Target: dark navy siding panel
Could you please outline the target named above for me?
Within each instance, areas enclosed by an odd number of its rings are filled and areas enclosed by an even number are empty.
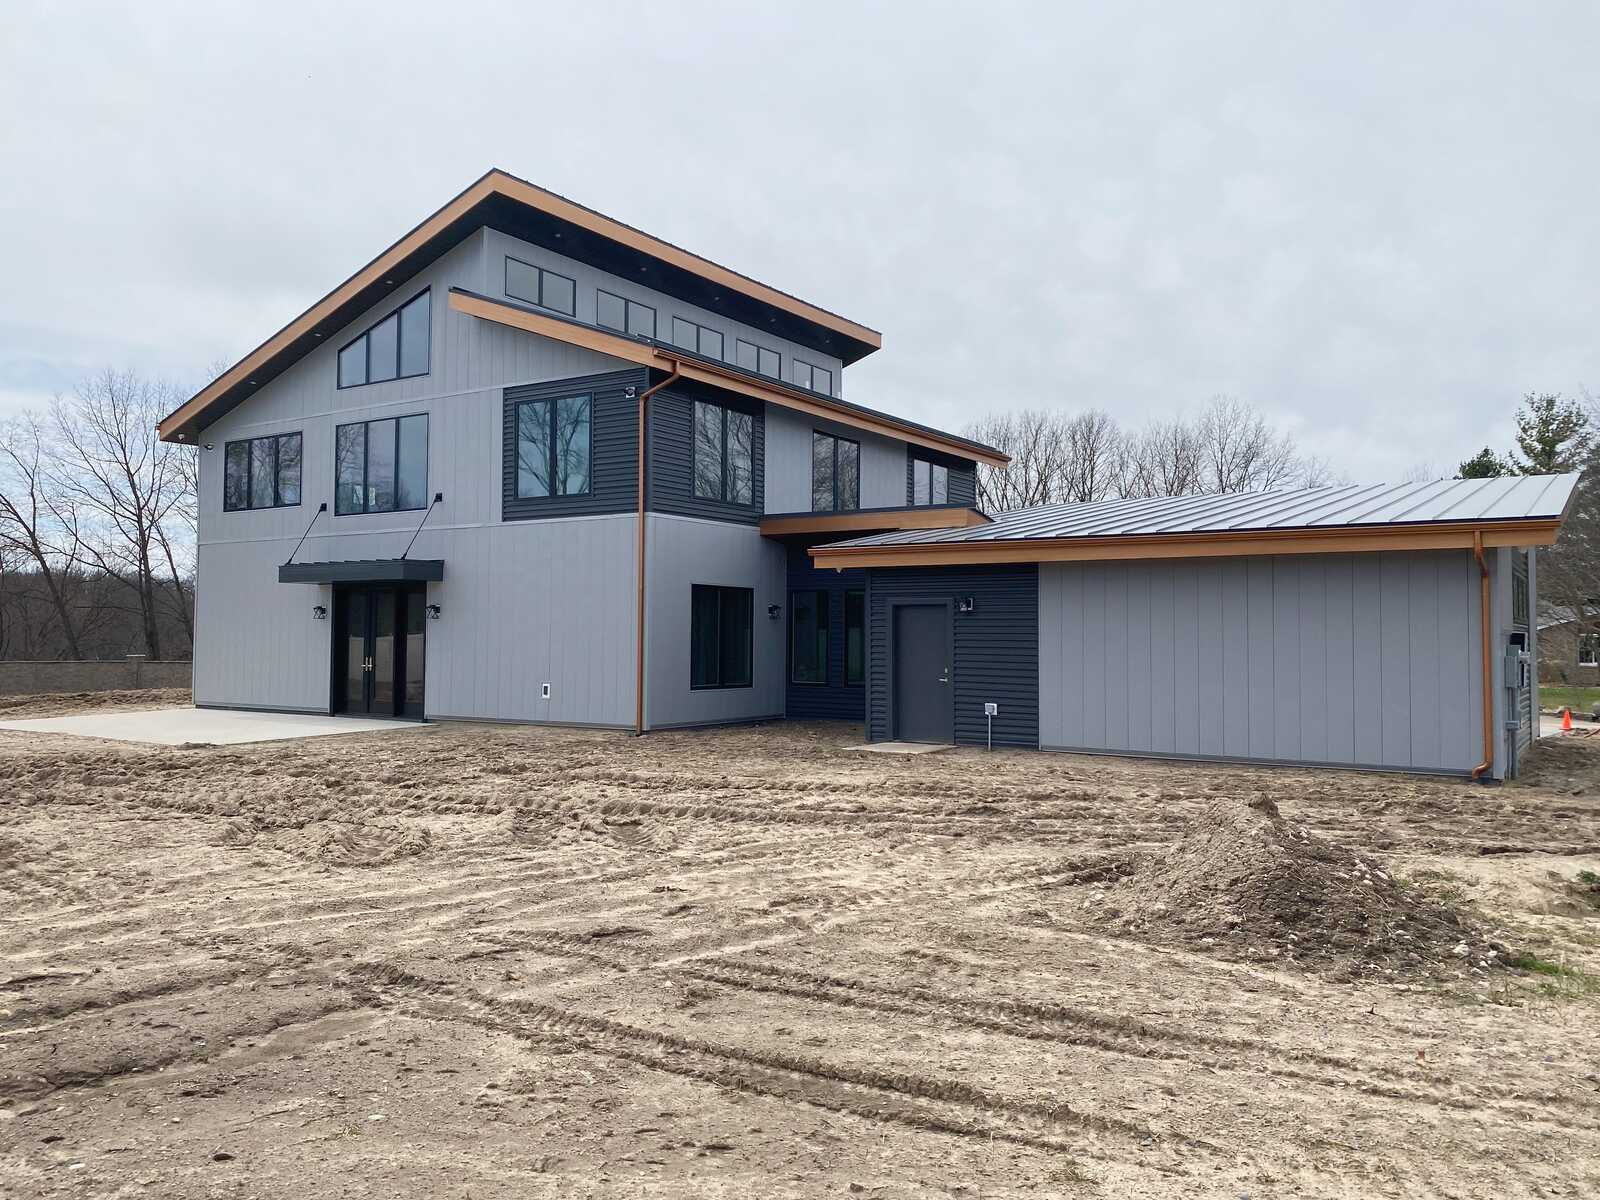
[[[867,589],[867,572],[861,569],[816,569],[804,543],[791,543],[788,548],[788,589],[790,593],[801,590],[826,590],[829,594],[829,685],[807,685],[792,683],[792,671],[788,675],[786,714],[790,719],[835,719],[861,722],[865,712],[865,684],[845,684],[845,654],[844,599],[846,591]],[[784,622],[786,643],[793,601],[785,600]]]
[[[970,595],[975,599],[975,612],[954,614],[955,737],[960,743],[983,744],[985,740],[984,702],[993,701],[1000,707],[993,726],[994,744],[1034,748],[1039,745],[1038,575],[1035,564],[1001,566],[868,569],[868,621],[867,733],[869,740],[887,740],[893,735],[889,709],[889,598],[896,597],[944,600]]]
[[[914,462],[919,459],[946,466],[948,473],[948,503],[968,507],[976,506],[976,464],[969,460],[947,455],[920,447],[908,445],[906,469],[906,504],[911,505],[914,501]]]
[[[518,520],[633,511],[636,507],[637,471],[637,392],[648,386],[648,370],[643,368],[503,389],[502,480],[502,520]],[[516,494],[516,445],[515,408],[519,401],[547,399],[588,393],[592,398],[591,492],[586,495],[519,499]],[[636,389],[634,396],[628,395],[628,388]]]
[[[652,397],[649,403],[649,472],[647,483],[649,510],[749,524],[758,523],[763,513],[765,448],[764,405],[758,401],[700,388],[691,383],[681,383]],[[699,498],[693,494],[693,400],[699,398],[753,415],[753,502],[749,505],[738,505]]]

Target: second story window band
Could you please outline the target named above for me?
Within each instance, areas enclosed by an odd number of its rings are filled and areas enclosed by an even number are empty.
[[[427,506],[428,416],[424,414],[339,425],[335,437],[335,515],[417,510]]]
[[[585,494],[591,491],[592,401],[588,394],[554,399],[522,401],[516,405],[517,454],[516,463],[516,494],[519,499]]]
[[[229,511],[295,506],[300,503],[301,489],[302,433],[296,432],[226,443],[224,454],[223,509]]]
[[[507,255],[505,262],[505,291],[508,296],[570,316],[575,316],[576,282],[570,278]]]
[[[913,460],[912,489],[912,502],[913,506],[942,505],[949,503],[948,467],[919,458]]]
[[[856,441],[814,431],[812,466],[812,512],[855,511],[860,507],[860,445]]]
[[[709,402],[696,400],[693,405],[693,441],[692,458],[693,494],[700,499],[716,500],[739,505],[753,504],[753,463],[754,415]]]

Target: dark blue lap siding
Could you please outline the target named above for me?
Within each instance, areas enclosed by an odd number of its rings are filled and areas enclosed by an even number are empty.
[[[889,598],[897,597],[953,600],[966,595],[974,599],[974,612],[954,612],[954,698],[955,738],[960,743],[984,745],[986,729],[984,703],[993,701],[1000,708],[993,724],[994,745],[1037,748],[1039,740],[1038,574],[1035,564],[971,567],[873,568],[868,571],[868,642],[867,733],[869,740],[888,740],[893,736],[889,704]]]

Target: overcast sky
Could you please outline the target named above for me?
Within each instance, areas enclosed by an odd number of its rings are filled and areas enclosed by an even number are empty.
[[[1445,474],[1479,445],[1508,443],[1515,400],[1524,390],[1600,391],[1600,7],[1591,3],[1140,5],[601,4],[331,3],[91,5],[7,0],[0,20],[0,412],[45,399],[101,365],[128,366],[198,385],[208,364],[241,356],[492,165],[502,168],[884,332],[884,349],[845,373],[848,398],[950,428],[990,409],[1103,407],[1129,423],[1195,409],[1219,392],[1254,403],[1353,480],[1385,480],[1428,462]]]

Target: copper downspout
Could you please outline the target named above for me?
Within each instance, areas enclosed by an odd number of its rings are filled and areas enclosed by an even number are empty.
[[[1490,612],[1490,591],[1489,572],[1484,555],[1482,530],[1474,532],[1473,550],[1480,572],[1480,610],[1482,670],[1482,714],[1484,761],[1472,769],[1471,778],[1476,782],[1494,767],[1493,728],[1493,675],[1491,655]]]
[[[639,396],[638,431],[636,570],[637,609],[636,614],[636,678],[635,735],[644,733],[645,694],[646,549],[646,495],[647,407],[649,399],[658,391],[682,377],[679,360],[672,360],[672,372],[659,383],[644,390]]]

